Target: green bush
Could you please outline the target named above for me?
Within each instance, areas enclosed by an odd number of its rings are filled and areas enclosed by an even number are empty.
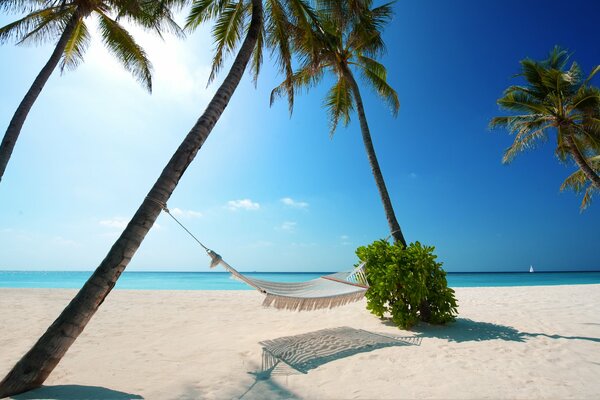
[[[390,316],[395,325],[401,328],[408,329],[420,320],[435,324],[443,324],[454,320],[457,314],[457,304],[454,294],[454,290],[447,286],[446,273],[442,268],[442,264],[436,261],[437,256],[433,254],[434,247],[421,245],[418,241],[405,248],[399,243],[391,244],[383,240],[375,242],[368,246],[359,247],[356,252],[361,261],[366,261],[365,269],[370,289],[366,292],[367,304],[367,309],[380,318],[386,318]]]

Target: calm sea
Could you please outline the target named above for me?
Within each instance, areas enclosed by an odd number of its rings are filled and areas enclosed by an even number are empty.
[[[116,287],[118,289],[177,290],[251,290],[248,286],[231,278],[227,272],[125,272],[118,281]],[[600,272],[537,272],[533,273],[448,273],[448,283],[452,287],[530,286],[590,284],[600,284]],[[7,288],[80,288],[93,272],[88,271],[64,272],[53,271],[49,272],[39,271],[32,272],[14,271],[0,271],[0,287]],[[313,279],[328,273],[256,273],[245,273],[251,277],[259,279],[286,282],[295,282]]]

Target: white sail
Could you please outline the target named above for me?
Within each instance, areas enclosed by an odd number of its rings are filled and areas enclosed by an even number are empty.
[[[530,266],[529,272],[532,273],[534,272],[534,270],[533,266]]]

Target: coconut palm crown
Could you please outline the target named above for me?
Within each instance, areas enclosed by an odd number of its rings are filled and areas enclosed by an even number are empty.
[[[263,60],[264,50],[269,49],[275,57],[275,61],[281,73],[288,79],[293,75],[292,62],[294,49],[293,37],[290,33],[292,29],[303,31],[305,36],[310,36],[312,32],[310,26],[316,17],[308,1],[304,0],[263,0],[264,16],[259,36],[254,49],[250,63],[251,73],[256,84]],[[215,44],[211,73],[209,77],[208,84],[213,81],[221,69],[227,55],[233,53],[240,42],[247,27],[252,10],[252,2],[248,0],[194,0],[185,25],[186,30],[193,31],[201,25],[213,20],[212,34]],[[287,86],[287,93],[293,98],[292,86]]]
[[[381,32],[392,16],[392,2],[373,8],[371,0],[321,0],[316,2],[315,12],[317,17],[313,22],[310,35],[306,35],[303,27],[295,26],[290,31],[294,36],[293,43],[299,59],[299,68],[271,92],[271,105],[278,97],[287,96],[290,106],[290,113],[293,109],[294,93],[314,87],[321,82],[326,73],[332,73],[335,78],[333,86],[329,89],[324,102],[330,121],[330,134],[333,135],[340,121],[345,125],[349,124],[351,113],[356,109],[368,158],[380,195],[390,230],[396,242],[406,243],[395,215],[376,156],[371,137],[358,84],[355,79],[353,70],[357,70],[368,85],[383,99],[388,103],[394,116],[398,114],[399,102],[397,92],[387,83],[387,69],[376,59],[385,53],[385,46]]]
[[[181,30],[173,20],[169,6],[183,3],[143,0],[69,0],[65,1],[51,0],[34,1],[18,0],[0,0],[0,11],[7,12],[27,13],[27,15],[5,26],[0,29],[0,44],[14,39],[17,45],[40,44],[57,40],[66,33],[68,37],[61,55],[60,66],[61,71],[74,69],[81,63],[90,41],[90,34],[86,21],[86,17],[96,16],[102,41],[119,62],[150,92],[152,88],[151,65],[144,51],[118,20],[124,18],[139,26],[155,29],[159,34],[166,29],[179,34]]]
[[[493,118],[490,124],[491,128],[505,128],[515,136],[514,143],[504,152],[503,163],[510,163],[518,153],[534,147],[539,143],[548,139],[549,135],[556,133],[557,146],[555,152],[557,156],[563,163],[572,159],[580,169],[582,174],[591,184],[600,189],[600,178],[595,168],[586,160],[600,151],[600,90],[589,83],[599,70],[600,66],[595,67],[585,80],[578,64],[573,62],[567,70],[569,55],[567,51],[556,46],[544,61],[536,61],[528,58],[521,61],[521,73],[515,76],[525,78],[525,85],[513,85],[506,89],[503,96],[497,101],[500,107],[515,114]]]
[[[25,16],[0,28],[0,44],[14,39],[18,45],[42,43],[56,41],[52,54],[37,76],[13,115],[0,145],[0,181],[3,176],[27,116],[52,73],[59,64],[61,72],[76,68],[82,61],[90,40],[90,34],[85,20],[92,15],[97,17],[98,27],[102,41],[116,58],[149,92],[152,88],[151,65],[143,49],[137,44],[132,36],[119,22],[122,18],[128,20],[139,26],[160,32],[169,31],[181,35],[181,30],[172,19],[171,9],[182,5],[184,0],[0,0],[0,12],[27,14]]]

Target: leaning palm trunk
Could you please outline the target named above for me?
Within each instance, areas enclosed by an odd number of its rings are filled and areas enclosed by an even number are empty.
[[[19,105],[10,122],[6,132],[0,145],[0,181],[1,181],[14,148],[28,114],[49,78],[59,62],[67,44],[78,22],[81,17],[79,12],[76,12],[68,23],[59,39],[51,56],[36,78]]]
[[[344,72],[350,84],[356,102],[357,112],[360,124],[363,141],[374,178],[379,191],[390,230],[395,242],[400,242],[405,248],[407,244],[403,235],[396,217],[376,155],[372,141],[358,85],[356,82],[352,73],[347,67]]]
[[[567,147],[572,155],[576,163],[579,167],[588,180],[595,186],[600,190],[600,178],[588,163],[583,155],[577,146],[573,137],[571,134],[566,134],[565,139],[567,143]]]
[[[261,0],[252,0],[252,17],[248,33],[226,78],[215,94],[207,108],[186,137],[162,172],[160,176],[123,232],[100,265],[71,302],[33,347],[13,368],[0,384],[0,398],[33,389],[41,385],[68,350],[112,289],[161,212],[161,204],[166,204],[182,176],[209,135],[215,124],[223,112],[242,77],[258,37],[262,19],[262,7]]]

